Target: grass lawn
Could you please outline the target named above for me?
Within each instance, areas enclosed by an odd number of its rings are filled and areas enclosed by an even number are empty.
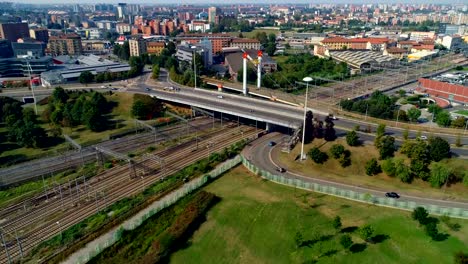
[[[378,159],[379,155],[377,149],[372,145],[366,145],[355,147],[349,147],[346,143],[345,139],[340,138],[332,142],[327,142],[321,139],[316,139],[311,143],[305,145],[304,150],[306,153],[313,147],[318,147],[329,154],[329,160],[322,165],[317,164],[309,159],[304,163],[298,163],[293,160],[300,155],[301,144],[297,144],[290,154],[281,152],[277,153],[281,165],[290,170],[306,176],[325,178],[345,183],[366,187],[370,187],[379,189],[383,191],[400,191],[409,194],[417,195],[442,199],[455,199],[457,198],[468,199],[468,188],[461,183],[454,184],[440,189],[431,188],[429,183],[416,178],[411,184],[402,183],[398,178],[390,177],[383,173],[373,176],[367,176],[365,173],[365,163],[373,157]],[[331,145],[339,143],[351,151],[351,155],[352,165],[346,168],[342,168],[337,160],[333,159],[329,153]],[[455,173],[460,174],[468,169],[468,164],[466,160],[458,159],[450,159],[445,161],[455,170]],[[395,157],[400,157],[407,158],[403,154],[396,153]]]
[[[221,201],[208,212],[207,219],[195,233],[185,246],[171,256],[171,263],[317,263],[401,263],[453,263],[453,253],[468,248],[468,221],[451,219],[462,226],[458,232],[449,231],[441,222],[438,226],[439,231],[450,234],[446,240],[439,242],[431,241],[416,221],[412,220],[408,212],[358,203],[330,196],[305,191],[273,183],[252,175],[244,167],[237,167],[206,187],[205,190],[221,197]],[[355,244],[351,248],[353,252],[345,251],[339,243],[342,233],[334,230],[330,222],[337,214],[341,217],[344,231],[349,232]],[[375,244],[366,243],[359,238],[355,229],[364,224],[370,224],[375,228]],[[296,231],[303,235],[303,245],[297,249],[295,239]]]
[[[468,110],[459,110],[457,111],[453,112],[459,114],[463,115],[468,116]]]

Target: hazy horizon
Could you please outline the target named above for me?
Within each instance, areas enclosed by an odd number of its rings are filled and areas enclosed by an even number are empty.
[[[7,2],[26,4],[35,4],[54,5],[58,4],[62,5],[75,4],[87,4],[106,3],[110,4],[125,3],[129,4],[156,5],[164,5],[162,4],[171,5],[200,5],[204,4],[209,5],[219,5],[219,1],[196,0],[184,1],[176,1],[169,4],[165,0],[142,1],[130,0],[126,1],[122,0],[110,0],[106,1],[100,0],[96,1],[88,0],[71,0],[66,3],[62,0],[38,0],[34,1],[26,0],[14,0]],[[342,0],[337,0],[332,3],[325,1],[314,1],[298,0],[294,1],[274,0],[261,1],[255,1],[255,4],[332,4],[432,4],[445,5],[450,4],[454,5],[467,4],[464,0],[456,0],[452,1],[448,0],[412,0],[378,1],[348,0],[350,1]],[[231,4],[252,4],[252,1],[238,0],[229,0],[225,1],[224,0],[222,5]]]

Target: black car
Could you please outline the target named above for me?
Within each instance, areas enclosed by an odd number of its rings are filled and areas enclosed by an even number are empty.
[[[287,170],[281,167],[277,167],[276,170],[277,171],[281,173],[287,172],[285,171]]]
[[[395,192],[388,192],[384,195],[387,197],[391,198],[395,198],[396,199],[401,197]]]

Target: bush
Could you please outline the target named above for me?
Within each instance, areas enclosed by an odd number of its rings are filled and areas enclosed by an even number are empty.
[[[351,161],[350,157],[346,155],[342,155],[339,159],[338,162],[339,160],[340,165],[344,168],[350,165],[351,165]]]
[[[340,157],[343,153],[345,150],[344,146],[340,144],[334,144],[330,149],[330,153],[333,158],[336,159],[340,158]]]
[[[439,233],[437,228],[437,224],[434,222],[428,222],[425,226],[425,231],[428,236],[430,236],[433,240],[437,240]]]
[[[421,225],[425,225],[426,224],[428,219],[428,215],[429,215],[426,209],[422,207],[416,207],[412,213],[412,218],[420,223]]]
[[[455,264],[468,264],[468,253],[465,253],[461,251],[458,251],[454,256],[454,260]]]
[[[340,230],[342,226],[341,220],[340,216],[336,216],[332,221],[332,224],[333,228],[337,229],[335,230]]]
[[[349,146],[358,146],[359,144],[359,137],[356,132],[357,131],[353,131],[355,130],[348,132],[346,135],[346,141]]]
[[[374,232],[374,230],[372,226],[367,224],[367,225],[362,226],[359,230],[359,234],[363,240],[368,241],[371,239]]]
[[[318,164],[322,164],[328,160],[328,155],[324,152],[320,151],[320,149],[316,147],[313,147],[308,153],[308,154],[313,161]]]
[[[367,175],[370,176],[375,175],[381,172],[381,168],[376,159],[374,158],[370,159],[372,160],[367,161],[365,166],[366,172]]]
[[[348,235],[347,234],[340,237],[340,243],[343,247],[345,249],[349,249],[353,243],[352,238]]]

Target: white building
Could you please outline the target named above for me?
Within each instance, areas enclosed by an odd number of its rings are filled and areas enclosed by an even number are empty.
[[[120,34],[124,34],[126,32],[131,32],[131,28],[130,24],[124,23],[118,23],[116,26],[116,31]]]
[[[462,48],[463,42],[461,36],[445,36],[442,38],[442,42],[441,44],[447,48],[449,50],[454,50]]]

